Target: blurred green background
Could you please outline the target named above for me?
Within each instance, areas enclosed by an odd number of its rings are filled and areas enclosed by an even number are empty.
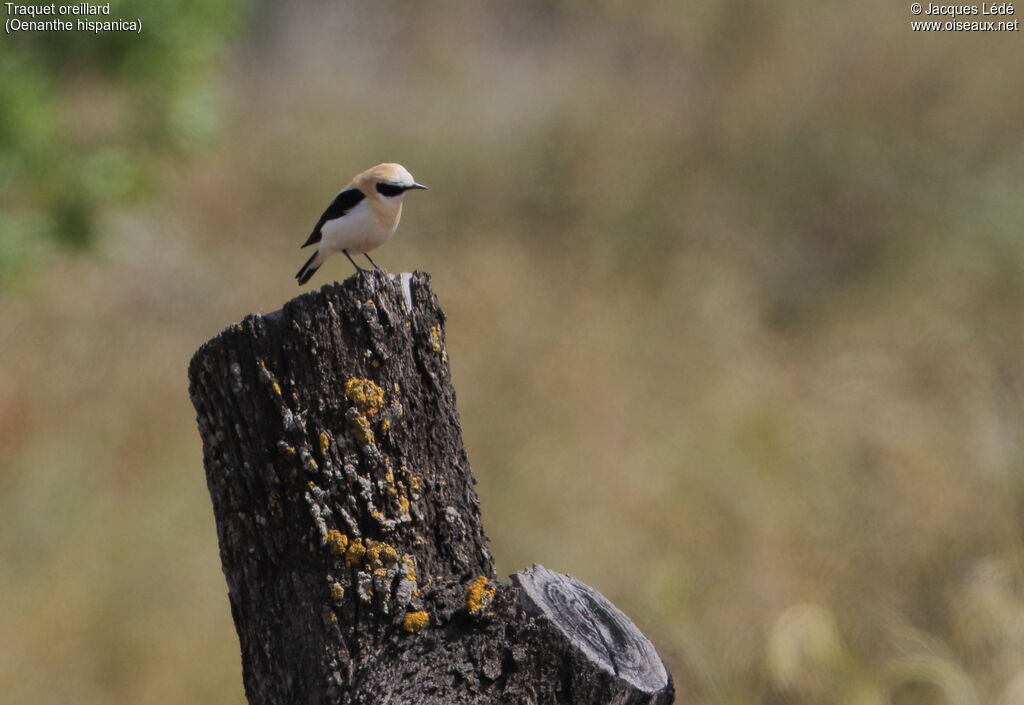
[[[470,458],[477,474],[486,528],[503,575],[537,561],[593,584],[632,617],[660,648],[687,703],[1024,704],[1024,426],[1024,91],[1024,44],[1019,33],[913,33],[908,6],[886,2],[540,0],[409,3],[124,0],[112,3],[115,16],[144,18],[142,35],[5,35],[0,45],[0,698],[3,702],[150,705],[243,703],[240,669],[184,369],[197,345],[248,312],[272,310],[299,292],[291,276],[305,258],[297,247],[331,196],[356,172],[380,161],[399,161],[432,190],[409,199],[400,234],[374,257],[391,271],[427,269],[449,317],[448,344]],[[349,275],[348,262],[331,260],[313,284]]]

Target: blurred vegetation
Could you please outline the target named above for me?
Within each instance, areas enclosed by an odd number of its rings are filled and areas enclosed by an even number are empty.
[[[431,191],[410,198],[399,235],[374,258],[392,271],[427,269],[449,317],[447,340],[469,452],[499,568],[506,573],[536,561],[592,583],[627,612],[658,645],[689,703],[1015,704],[1024,699],[1024,434],[1024,198],[1024,95],[1013,86],[1024,67],[1019,38],[1010,34],[913,35],[906,8],[884,3],[590,1],[371,3],[261,4],[231,60],[203,80],[225,80],[226,130],[186,162],[150,153],[163,185],[111,222],[111,245],[96,257],[55,257],[36,283],[0,300],[0,556],[0,690],[16,703],[243,703],[238,659],[185,380],[185,363],[199,343],[250,311],[275,309],[293,294],[299,243],[328,199],[353,173],[379,161],[402,161]],[[347,263],[331,261],[318,280],[348,275]],[[41,85],[34,100],[53,101],[61,91]]]
[[[143,33],[25,32],[10,34],[0,47],[0,196],[0,286],[53,249],[88,249],[95,245],[106,219],[119,207],[153,191],[162,161],[171,155],[195,150],[220,122],[217,69],[229,47],[227,39],[239,27],[243,6],[242,0],[114,0],[110,15],[90,19],[143,19]]]

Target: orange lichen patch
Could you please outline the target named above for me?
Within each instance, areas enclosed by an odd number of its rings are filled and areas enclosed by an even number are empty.
[[[393,547],[391,545],[385,544],[381,552],[381,557],[384,562],[388,564],[398,563],[399,557],[397,550]]]
[[[368,542],[369,546],[366,552],[366,559],[369,564],[374,566],[388,564],[398,563],[399,557],[397,550],[392,546],[385,542]]]
[[[350,542],[345,557],[346,564],[351,567],[361,562],[366,552],[366,548],[363,544],[361,539],[357,538]]]
[[[384,392],[377,384],[368,379],[352,377],[347,380],[344,387],[344,393],[347,399],[362,413],[372,417],[384,404]]]
[[[270,383],[270,385],[273,389],[274,393],[280,397],[284,396],[281,390],[281,386],[271,372],[266,368],[266,363],[261,360],[257,360],[255,364],[259,367],[260,375],[264,379]]]
[[[419,631],[429,623],[429,614],[425,611],[408,612],[404,619],[403,627],[407,632],[414,633]]]
[[[332,529],[326,534],[325,539],[332,553],[339,556],[345,554],[349,546],[349,540],[347,536],[336,529]]]
[[[269,382],[277,395],[283,396],[282,390],[277,380],[267,367],[265,362],[262,360],[258,360],[257,363],[264,379]]]
[[[429,333],[431,348],[436,352],[441,352],[441,330],[439,325],[436,325],[431,328]]]
[[[367,418],[361,414],[356,416],[353,422],[353,432],[357,440],[363,443],[373,443],[375,440],[375,435]]]
[[[496,593],[496,586],[490,584],[486,576],[479,576],[468,588],[465,601],[465,606],[468,612],[472,615],[476,615],[483,611],[492,601]]]

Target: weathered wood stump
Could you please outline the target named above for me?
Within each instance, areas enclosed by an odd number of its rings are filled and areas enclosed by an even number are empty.
[[[368,271],[294,299],[273,314],[249,316],[202,346],[192,359],[189,374],[231,607],[241,646],[245,689],[251,705],[534,703],[672,703],[673,683],[652,645],[626,617],[591,587],[538,566],[514,575],[512,584],[498,582],[482,527],[474,482],[464,449],[444,341],[444,316],[424,274],[387,275]]]

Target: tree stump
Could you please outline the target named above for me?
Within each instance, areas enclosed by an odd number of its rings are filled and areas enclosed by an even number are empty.
[[[538,566],[513,575],[513,583],[498,582],[482,526],[473,478],[462,442],[444,339],[444,316],[425,274],[361,273],[290,301],[278,312],[247,317],[203,345],[190,361],[189,376],[233,617],[240,638],[245,689],[251,705],[542,703],[672,703],[673,683],[652,645],[626,617],[591,587]]]

